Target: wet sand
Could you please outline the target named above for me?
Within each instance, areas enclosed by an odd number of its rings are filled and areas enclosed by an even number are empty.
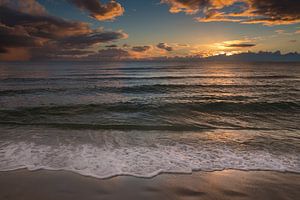
[[[229,200],[235,199],[276,200],[280,200],[284,199],[295,200],[300,198],[300,174],[272,172],[268,171],[243,171],[229,170],[213,172],[195,172],[189,175],[173,174],[163,174],[150,179],[147,179],[124,176],[115,177],[104,180],[83,176],[69,172],[61,171],[51,171],[43,170],[32,172],[25,170],[19,170],[10,172],[0,172],[0,200],[85,200],[102,200],[145,199],[161,200],[168,199],[172,200],[181,199],[200,199]]]

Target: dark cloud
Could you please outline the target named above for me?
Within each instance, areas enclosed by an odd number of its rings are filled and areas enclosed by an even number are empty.
[[[131,46],[128,44],[123,44],[124,49],[125,48],[129,48]]]
[[[172,47],[165,43],[159,43],[157,46],[157,48],[162,49],[168,51],[173,51],[173,47]]]
[[[265,21],[271,23],[277,23],[279,24],[284,23],[288,23],[299,22],[300,18],[300,1],[296,0],[250,0],[250,4],[253,9],[252,13],[262,17],[253,20],[255,23],[255,20],[259,21],[260,20]]]
[[[112,45],[107,45],[104,47],[111,48],[117,48],[119,46],[114,44]]]
[[[8,51],[4,48],[0,46],[0,54],[3,53],[7,53]]]
[[[248,43],[241,43],[237,44],[232,44],[225,46],[228,47],[232,47],[243,48],[252,47],[256,46],[256,44]]]
[[[131,50],[137,52],[145,52],[151,49],[151,46],[134,46],[134,48],[133,46]]]
[[[20,26],[14,27],[10,27],[3,25],[5,24],[0,24],[0,48],[4,49],[8,47],[30,47],[39,46],[42,44],[41,43],[38,38],[33,37],[28,34],[24,28]]]
[[[205,60],[216,61],[247,61],[251,62],[256,61],[295,61],[300,61],[300,54],[296,53],[298,52],[292,53],[283,54],[279,51],[271,52],[266,52],[262,51],[258,52],[257,53],[248,51],[248,52],[241,53],[232,55],[230,56],[226,56],[225,54],[221,55],[213,56],[206,58],[205,59]]]
[[[0,22],[6,25],[11,27],[18,26],[22,26],[27,32],[33,36],[53,39],[67,36],[93,32],[86,23],[69,21],[51,16],[47,15],[34,15],[26,13],[21,12],[4,6],[0,6]]]
[[[40,3],[35,0],[0,0],[0,5],[3,6],[7,7],[12,8],[21,12],[26,13],[34,14],[39,15],[43,15],[47,13],[45,9]]]
[[[256,9],[252,12],[255,13],[257,13],[261,15],[274,16],[282,16],[286,15],[291,16],[296,16],[296,17],[300,15],[299,10],[300,6],[300,2],[296,0],[250,0],[252,7]]]
[[[67,0],[72,3],[81,9],[88,11],[90,14],[90,16],[98,20],[102,21],[109,20],[113,20],[117,17],[121,16],[124,12],[124,8],[117,2],[113,0],[110,1],[105,4],[100,2],[99,0]]]
[[[80,56],[89,53],[93,53],[88,49],[100,43],[107,43],[128,37],[123,31],[107,31],[101,28],[99,29],[91,29],[87,23],[75,21],[70,21],[48,15],[47,13],[37,14],[26,13],[19,9],[15,9],[5,4],[0,0],[0,53],[3,54],[11,53],[12,55],[6,55],[11,58],[12,58],[14,51],[17,52],[15,48],[19,48],[23,51],[17,51],[24,53],[26,50],[26,57],[34,59],[44,59],[70,55],[76,55]],[[32,5],[33,0],[27,1]],[[1,59],[4,58],[2,54]]]
[[[183,12],[188,14],[192,14],[201,13],[202,16],[196,18],[199,22],[204,22],[227,21],[245,23],[261,23],[265,25],[269,25],[292,24],[300,22],[300,1],[296,0],[221,0],[223,1],[217,0],[163,0],[160,2],[170,5],[170,12],[174,13]]]
[[[86,48],[95,44],[101,43],[105,43],[115,41],[121,39],[123,39],[127,37],[127,34],[124,33],[120,31],[115,31],[117,32],[111,31],[105,31],[101,30],[101,31],[90,33],[92,34],[85,34],[67,37],[59,41],[59,44],[66,48]]]
[[[295,43],[298,41],[296,40],[291,40],[288,42]]]
[[[62,56],[80,56],[94,53],[93,51],[83,50],[78,50],[74,49],[76,50],[65,50],[53,52],[55,54],[53,55]]]

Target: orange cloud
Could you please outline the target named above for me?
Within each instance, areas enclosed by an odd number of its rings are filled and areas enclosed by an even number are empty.
[[[285,25],[289,25],[293,24],[300,23],[300,18],[298,19],[292,18],[286,17],[288,18],[283,18],[277,17],[279,18],[267,18],[263,19],[263,18],[254,19],[246,21],[242,21],[241,23],[246,24],[262,24],[268,26]]]
[[[31,56],[28,50],[29,49],[23,48],[7,48],[5,53],[1,54],[0,52],[0,60],[3,61],[26,61],[30,60]]]
[[[117,16],[118,17],[121,16],[125,11],[125,10],[122,6],[122,5],[117,2],[113,0],[110,1],[105,4],[102,3],[98,0],[68,0],[72,3],[81,9],[84,10],[88,11],[90,14],[90,16],[100,21],[115,20]]]
[[[30,58],[35,59],[51,59],[63,56],[67,56],[80,57],[84,55],[91,54],[90,49],[94,49],[96,45],[103,43],[107,43],[116,41],[120,39],[124,39],[128,37],[128,35],[122,31],[107,31],[102,28],[94,29],[90,28],[89,24],[81,22],[64,20],[64,19],[52,16],[46,13],[42,14],[38,14],[26,13],[19,9],[11,7],[11,4],[7,4],[2,0],[0,0],[2,4],[0,4],[0,17],[1,21],[0,26],[0,60],[11,60],[15,59],[20,60],[25,60]]]
[[[201,13],[205,17],[196,17],[196,20],[200,22],[237,22],[246,24],[250,24],[259,23],[267,26],[282,25],[300,23],[300,2],[293,0],[284,0],[286,1],[278,0],[162,0],[161,2],[170,5],[170,12],[173,13],[183,12],[187,14],[194,14]]]
[[[229,6],[238,1],[236,0],[213,0],[215,1],[211,1],[212,6],[215,8],[219,9],[224,7]]]
[[[242,48],[250,48],[256,46],[256,45],[253,41],[245,39],[246,40],[236,40],[224,41],[220,43],[215,43],[211,45],[210,45],[212,49],[226,50],[230,50]]]
[[[209,2],[209,0],[161,0],[161,3],[169,4],[170,6],[169,12],[174,13],[184,12],[188,14],[194,14],[198,12],[202,8],[206,7],[206,6]]]

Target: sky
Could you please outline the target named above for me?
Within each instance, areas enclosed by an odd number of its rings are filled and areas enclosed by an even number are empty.
[[[223,54],[230,55],[246,52],[273,51],[280,51],[284,53],[300,51],[300,1],[296,0],[25,0],[0,0],[0,60],[74,60],[81,59],[86,60],[139,59],[163,57],[206,57]]]

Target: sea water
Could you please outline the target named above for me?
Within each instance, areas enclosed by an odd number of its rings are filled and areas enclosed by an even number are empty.
[[[119,175],[130,175],[142,177],[151,177],[161,173],[190,173],[194,170],[212,171],[226,169],[255,170],[266,170],[300,172],[300,63],[272,63],[264,62],[258,63],[174,62],[120,62],[116,63],[82,62],[29,62],[27,63],[0,63],[0,171],[4,171],[25,168],[32,170],[42,169],[59,170],[67,170],[94,177],[103,178]]]

